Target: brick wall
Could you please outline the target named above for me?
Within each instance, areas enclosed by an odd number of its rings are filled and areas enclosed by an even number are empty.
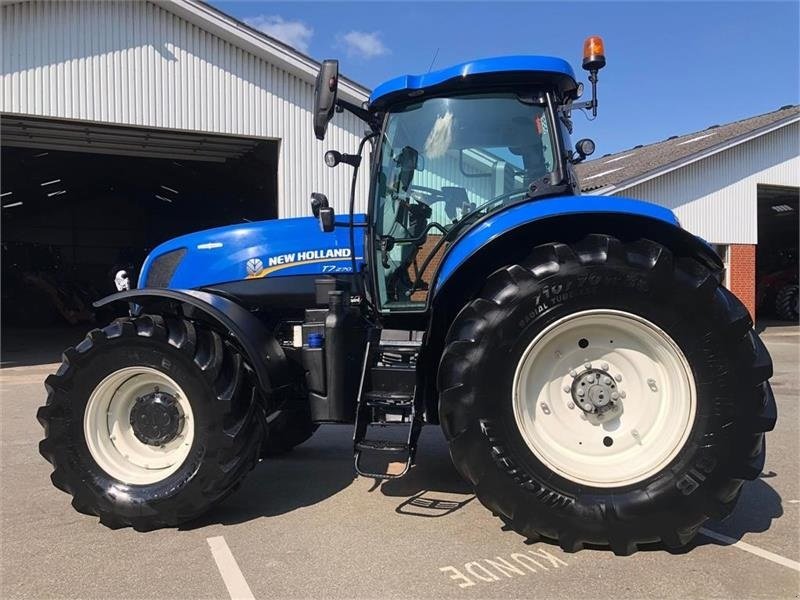
[[[755,287],[756,275],[756,246],[745,244],[732,244],[728,246],[729,258],[729,289],[745,304],[754,320],[756,315],[755,307],[756,301]]]

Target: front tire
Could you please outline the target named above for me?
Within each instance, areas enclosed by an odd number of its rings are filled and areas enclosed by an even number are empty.
[[[719,284],[718,275],[693,258],[673,256],[667,248],[646,239],[625,243],[606,235],[592,235],[573,245],[549,244],[537,247],[526,261],[497,271],[488,279],[481,294],[461,311],[451,327],[439,370],[440,416],[456,468],[474,485],[479,500],[527,538],[556,540],[568,552],[590,545],[610,546],[616,554],[631,554],[641,543],[662,542],[671,547],[684,546],[708,517],[724,517],[733,509],[744,480],[757,478],[765,461],[763,434],[775,425],[775,403],[767,381],[772,372],[768,352],[753,331],[750,316],[739,301]],[[613,405],[619,414],[606,412]]]
[[[72,506],[81,513],[99,516],[101,523],[113,528],[129,526],[141,531],[175,525],[199,516],[231,492],[256,463],[264,432],[258,401],[242,356],[228,346],[217,333],[186,320],[147,315],[132,319],[119,319],[103,329],[92,330],[83,342],[65,351],[63,362],[57,373],[47,378],[48,399],[36,415],[46,431],[39,452],[53,465],[52,484],[73,496]]]

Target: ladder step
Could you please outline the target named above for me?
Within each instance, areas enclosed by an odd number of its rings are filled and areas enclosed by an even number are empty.
[[[367,406],[376,407],[390,408],[394,407],[399,408],[407,408],[413,405],[414,397],[413,393],[406,393],[395,391],[374,390],[364,393],[364,398],[366,402]]]
[[[370,451],[392,453],[409,453],[409,447],[408,443],[385,440],[373,440],[365,439],[355,443],[355,449],[361,451]]]
[[[422,342],[421,340],[396,340],[384,339],[379,342],[379,348],[390,348],[394,349],[403,348],[417,351],[421,348]]]

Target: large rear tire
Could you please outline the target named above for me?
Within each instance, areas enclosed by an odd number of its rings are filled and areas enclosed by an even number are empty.
[[[775,427],[775,403],[767,380],[772,374],[771,360],[743,305],[719,283],[719,275],[690,257],[676,257],[663,246],[646,239],[624,243],[607,235],[592,235],[571,246],[555,243],[537,247],[525,262],[498,270],[488,279],[482,292],[460,312],[451,327],[439,369],[440,417],[456,468],[474,485],[479,500],[527,538],[555,540],[568,552],[590,545],[610,546],[616,554],[631,554],[639,544],[661,542],[673,548],[686,545],[706,518],[728,516],[738,499],[743,480],[757,478],[766,458],[763,433]]]
[[[101,523],[113,528],[129,526],[141,531],[176,525],[201,515],[231,492],[256,464],[264,433],[259,403],[243,358],[216,333],[186,320],[147,315],[132,319],[120,319],[101,330],[93,330],[77,347],[66,350],[60,369],[46,380],[48,399],[37,415],[46,432],[39,446],[41,454],[53,465],[52,483],[73,496],[73,507],[83,513],[99,516]]]

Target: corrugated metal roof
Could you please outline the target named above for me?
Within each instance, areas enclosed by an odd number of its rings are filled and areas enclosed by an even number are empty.
[[[576,169],[583,192],[613,187],[616,191],[623,186],[629,186],[674,169],[787,124],[800,119],[800,106],[787,106],[772,112],[727,124],[710,126],[704,130],[671,137],[664,141],[643,145],[578,164]]]

